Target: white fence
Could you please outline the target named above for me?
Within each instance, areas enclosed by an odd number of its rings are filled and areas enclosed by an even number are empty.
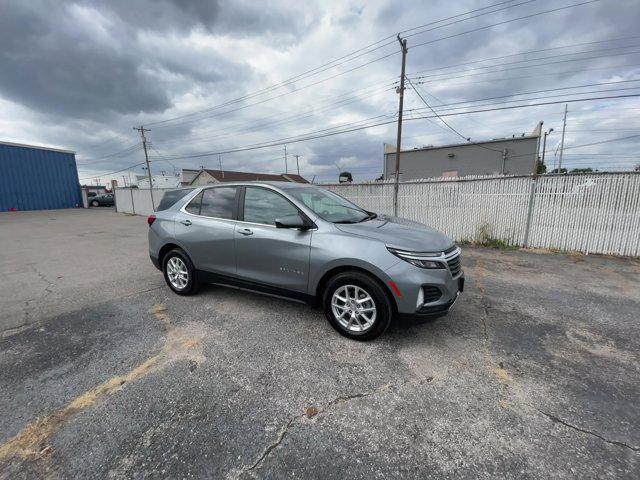
[[[640,173],[617,174],[554,175],[511,177],[451,178],[399,183],[398,215],[432,226],[458,241],[476,241],[482,237],[489,237],[513,245],[630,256],[640,256]],[[323,185],[370,211],[393,214],[393,182]],[[116,207],[119,212],[147,215],[153,213],[149,189],[116,188]],[[156,207],[169,189],[153,189]]]
[[[126,213],[141,215],[149,215],[153,213],[151,198],[151,194],[149,189],[128,188],[115,188],[115,195],[116,211]],[[156,208],[157,207],[165,192],[173,189],[169,188],[167,189],[153,189],[153,196]]]
[[[400,183],[398,199],[398,215],[429,225],[447,234],[458,241],[475,241],[482,237],[490,237],[513,245],[632,256],[640,256],[640,173],[618,174],[552,175],[517,177],[499,177],[440,179]],[[393,183],[375,183],[323,185],[370,211],[393,214]]]

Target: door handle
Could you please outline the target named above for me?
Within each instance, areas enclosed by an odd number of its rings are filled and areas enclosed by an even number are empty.
[[[186,226],[188,226],[192,225],[192,222],[191,221],[187,219],[188,220],[184,220],[180,221],[180,223]]]
[[[246,236],[251,235],[253,234],[252,230],[251,230],[247,228],[243,229],[241,229],[240,228],[239,233]]]

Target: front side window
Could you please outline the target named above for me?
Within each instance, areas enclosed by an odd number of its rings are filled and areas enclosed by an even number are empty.
[[[281,195],[273,191],[263,188],[251,187],[247,187],[245,191],[244,214],[244,221],[249,222],[270,225],[275,225],[276,218],[299,214],[298,209],[291,203]]]
[[[218,187],[216,188],[210,188],[203,191],[201,203],[200,215],[205,216],[226,219],[233,219],[234,208],[236,195],[236,187]]]

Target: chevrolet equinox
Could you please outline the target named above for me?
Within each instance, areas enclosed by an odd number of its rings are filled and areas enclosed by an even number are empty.
[[[452,307],[464,285],[459,249],[452,240],[435,230],[413,221],[369,212],[334,193],[314,185],[283,182],[244,182],[177,190],[166,193],[154,215],[149,216],[149,249],[151,260],[163,273],[169,288],[179,295],[194,294],[201,282],[225,285],[322,305],[329,323],[342,335],[359,340],[372,339],[384,332],[395,316],[443,316]]]

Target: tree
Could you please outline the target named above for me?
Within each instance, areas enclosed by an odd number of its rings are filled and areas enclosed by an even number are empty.
[[[344,171],[339,174],[339,182],[342,183],[350,183],[354,180],[353,179],[351,172],[345,171]]]
[[[575,168],[571,170],[571,173],[592,173],[594,169],[590,168]]]
[[[545,164],[539,159],[538,158],[536,165],[536,173],[539,174],[543,174],[547,172],[547,168]]]
[[[636,165],[634,169],[635,171],[639,171],[640,173],[640,163]]]

